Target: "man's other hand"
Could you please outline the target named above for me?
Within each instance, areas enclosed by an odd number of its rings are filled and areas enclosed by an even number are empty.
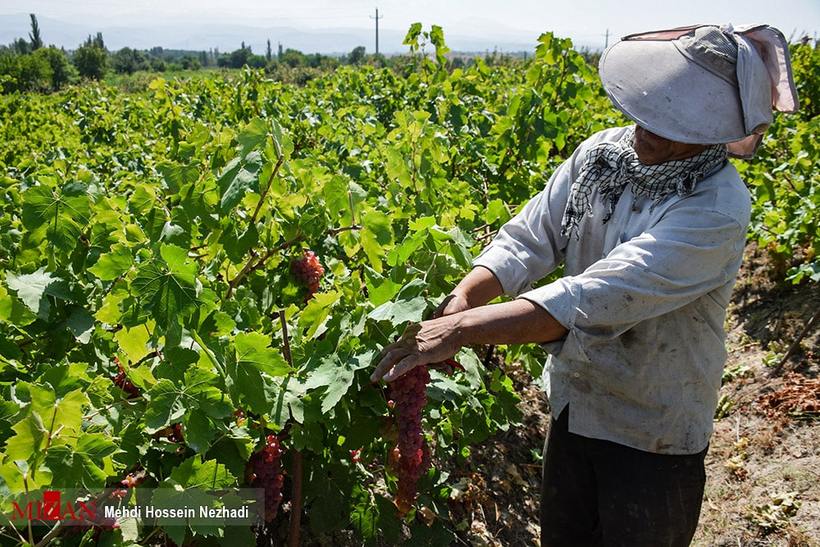
[[[380,355],[380,360],[371,377],[372,382],[383,380],[389,382],[394,380],[417,366],[441,362],[451,358],[458,352],[462,345],[459,334],[459,330],[455,316],[443,317],[409,325],[399,340],[383,349]]]

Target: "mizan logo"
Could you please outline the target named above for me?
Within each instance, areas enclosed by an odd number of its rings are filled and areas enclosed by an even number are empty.
[[[76,521],[81,522],[94,519],[97,511],[96,503],[92,501],[85,502],[81,501],[72,502],[68,500],[63,504],[61,492],[57,491],[44,491],[41,500],[30,500],[22,506],[16,501],[12,501],[11,521],[21,520],[28,521],[38,520],[47,521]]]

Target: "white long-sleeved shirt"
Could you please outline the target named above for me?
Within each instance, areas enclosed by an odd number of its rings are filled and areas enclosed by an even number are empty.
[[[724,323],[726,310],[741,261],[750,214],[750,195],[733,166],[729,163],[696,184],[694,192],[683,198],[673,194],[652,208],[649,199],[633,195],[628,184],[608,222],[602,223],[607,207],[594,191],[592,213],[581,219],[577,238],[561,237],[561,222],[571,186],[590,146],[620,139],[626,127],[603,130],[584,141],[554,173],[545,187],[511,220],[473,262],[494,272],[506,294],[526,299],[544,308],[569,331],[565,339],[543,345],[550,354],[542,377],[555,416],[570,403],[569,430],[579,435],[607,440],[654,453],[691,454],[704,450],[710,437],[726,353]],[[564,263],[564,278],[532,290],[531,285]]]

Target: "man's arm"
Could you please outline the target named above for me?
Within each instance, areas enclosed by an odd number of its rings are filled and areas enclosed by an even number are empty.
[[[487,268],[483,266],[477,266],[471,270],[443,301],[433,313],[431,317],[436,318],[453,314],[484,305],[503,294],[503,288],[494,274]]]
[[[443,361],[454,356],[462,346],[472,344],[505,344],[542,343],[560,339],[567,333],[567,329],[557,321],[543,308],[525,299],[518,299],[510,302],[479,307],[409,326],[399,341],[384,349],[380,361],[371,377],[371,381],[392,381],[416,366]]]

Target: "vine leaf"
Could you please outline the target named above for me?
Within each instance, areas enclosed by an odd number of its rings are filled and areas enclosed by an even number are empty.
[[[145,396],[150,400],[145,413],[145,422],[150,431],[155,431],[177,421],[185,414],[184,393],[180,390],[169,380],[165,379],[161,379]]]
[[[37,241],[47,239],[49,245],[66,252],[71,251],[76,245],[91,216],[90,204],[86,186],[80,183],[71,182],[58,189],[43,184],[29,188],[23,194],[22,220],[24,225]]]
[[[162,260],[155,259],[141,266],[132,284],[135,294],[144,301],[146,311],[151,311],[158,324],[165,326],[196,307],[199,288],[196,278],[197,266],[188,260],[186,250],[176,246],[162,244],[159,249]]]
[[[103,281],[110,281],[115,279],[130,269],[133,263],[133,259],[130,250],[125,246],[121,244],[115,244],[108,253],[102,254],[94,265],[87,270]]]
[[[47,320],[51,309],[51,304],[47,296],[50,296],[64,300],[71,300],[66,283],[60,278],[41,268],[30,274],[16,275],[12,273],[7,274],[7,286],[16,292],[19,299],[33,312],[41,319]]]
[[[321,412],[325,413],[331,410],[347,393],[353,383],[355,371],[368,367],[372,359],[372,351],[365,356],[360,356],[350,359],[346,363],[341,361],[337,355],[331,355],[324,359],[318,367],[313,370],[305,383],[305,389],[309,390],[326,387],[321,399]]]
[[[237,359],[237,364],[239,368],[250,366],[271,376],[284,376],[290,371],[290,367],[280,352],[270,347],[270,337],[257,332],[238,333],[234,341]]]
[[[394,327],[406,322],[420,322],[427,306],[427,301],[422,295],[408,300],[400,300],[387,302],[372,310],[368,315],[369,318],[379,321],[389,321]]]

